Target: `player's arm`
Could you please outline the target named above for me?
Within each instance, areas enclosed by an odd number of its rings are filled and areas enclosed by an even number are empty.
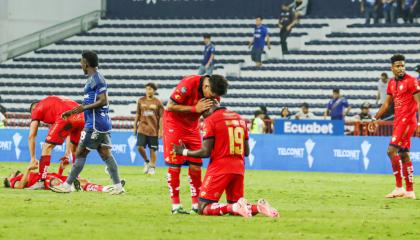
[[[209,60],[205,66],[207,68],[208,68],[214,59],[215,58],[215,54],[213,53],[212,53],[209,59]]]
[[[252,48],[251,47],[254,43],[254,38],[252,38],[248,45],[248,48]]]
[[[268,49],[271,49],[270,37],[267,31],[266,41]]]
[[[141,111],[141,106],[140,108],[141,104],[139,99],[137,105],[137,109],[135,119],[134,121],[133,132],[135,136],[137,133],[137,128],[140,121]]]
[[[244,154],[247,158],[248,157],[250,153],[249,143],[248,139],[245,140],[244,149],[245,147],[244,152],[245,150]]]
[[[158,118],[159,116],[158,122],[159,120],[158,136],[160,139],[163,135],[163,114],[164,108],[162,103],[160,103],[160,108]]]
[[[30,172],[38,167],[37,164],[31,162],[23,174],[23,175],[20,181],[16,183],[18,184],[13,187],[16,189],[21,189],[25,188],[26,185],[28,181]]]
[[[30,125],[29,135],[28,139],[29,151],[32,164],[37,162],[36,155],[36,139],[39,126],[39,121],[35,120],[33,120]]]
[[[388,94],[384,102],[372,120],[373,121],[369,123],[368,128],[369,131],[374,132],[378,126],[378,121],[382,116],[382,115],[386,113],[393,100],[393,99],[392,95]]]
[[[351,110],[352,109],[351,106],[349,106],[346,108],[345,115],[346,116],[347,116]]]
[[[420,116],[420,92],[418,92],[413,95],[416,102],[417,102],[418,112],[418,116]],[[420,120],[419,122],[420,118],[419,120],[417,129],[417,136],[419,136],[420,132],[420,122],[419,124]]]
[[[212,105],[212,101],[208,99],[203,99],[205,98],[201,99],[198,102],[195,106],[181,105],[174,102],[173,100],[169,99],[168,103],[167,104],[167,110],[173,112],[188,112],[201,113],[209,109]]]
[[[214,143],[214,138],[208,138],[203,140],[202,148],[198,150],[189,150],[184,147],[186,146],[183,146],[173,145],[173,149],[176,153],[177,155],[181,155],[190,157],[199,158],[205,158],[209,157],[213,149]]]
[[[108,98],[106,92],[100,93],[102,94],[97,95],[96,101],[94,103],[86,105],[83,105],[83,104],[76,107],[71,110],[62,113],[62,118],[65,119],[66,119],[72,115],[81,113],[85,110],[90,110],[100,108],[107,105],[108,103]]]

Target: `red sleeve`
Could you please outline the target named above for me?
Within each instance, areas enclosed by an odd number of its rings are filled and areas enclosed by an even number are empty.
[[[181,105],[185,103],[186,99],[190,96],[193,89],[192,90],[191,85],[188,80],[191,78],[187,78],[180,81],[180,82],[176,87],[173,93],[171,94],[170,99],[174,102]]]
[[[241,125],[243,126],[244,130],[244,134],[245,140],[249,140],[249,134],[247,124],[245,120],[242,120]]]
[[[213,122],[208,118],[204,121],[203,130],[203,139],[214,138],[215,136],[215,131]]]
[[[38,103],[36,107],[32,110],[31,117],[32,121],[42,121],[43,117],[42,106],[40,105],[41,103],[42,102]]]
[[[391,83],[393,83],[393,81],[389,81],[387,87],[387,95],[392,95],[391,87]]]
[[[419,79],[413,78],[412,78],[410,86],[411,86],[410,89],[410,93],[414,95],[415,94],[419,92],[420,92],[420,86],[418,80]]]

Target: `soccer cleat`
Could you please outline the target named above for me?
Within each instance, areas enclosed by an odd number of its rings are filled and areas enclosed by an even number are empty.
[[[275,208],[271,207],[269,203],[264,199],[259,199],[257,203],[257,206],[258,212],[264,215],[272,218],[276,218],[279,217],[279,213],[278,212]]]
[[[401,198],[410,199],[416,199],[416,197],[414,191],[409,191],[405,192],[404,196]]]
[[[177,207],[178,208],[172,210],[172,213],[173,215],[178,214],[190,214],[185,210],[184,210],[182,206],[181,206]]]
[[[251,212],[248,208],[248,203],[246,199],[242,198],[240,198],[237,203],[234,203],[233,206],[233,211],[238,214],[246,218],[250,218],[252,217],[252,213]]]
[[[114,189],[115,188],[114,185],[106,185],[108,186],[104,186],[102,190],[102,192],[108,193]]]
[[[146,174],[149,172],[149,164],[145,162],[144,168],[143,169],[143,173]]]
[[[404,188],[395,188],[393,191],[385,196],[387,198],[400,198],[404,196],[405,195],[405,191]]]
[[[82,190],[80,182],[78,179],[75,179],[74,183],[73,181],[74,189],[77,191],[81,191]]]
[[[191,215],[197,215],[198,213],[198,209],[196,208],[192,208],[190,212]]]
[[[44,181],[41,181],[41,180],[35,183],[35,184],[28,188],[26,189],[33,190],[40,190],[45,188],[45,186]]]
[[[155,175],[156,171],[155,173],[155,167],[149,167],[147,174],[151,175]]]
[[[123,179],[119,182],[121,182],[122,187],[124,187],[126,183],[125,179]]]
[[[60,193],[70,193],[71,191],[71,187],[69,186],[64,186],[64,184],[60,184],[55,186],[50,186],[50,188],[53,192]]]
[[[122,187],[115,187],[115,184],[114,187],[111,191],[110,189],[109,194],[112,195],[120,195],[124,193],[125,193],[125,189]]]

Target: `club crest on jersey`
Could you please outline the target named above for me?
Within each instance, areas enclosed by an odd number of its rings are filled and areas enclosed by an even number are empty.
[[[182,87],[181,89],[181,93],[186,93],[187,92],[187,88],[186,87]]]
[[[181,96],[177,94],[176,96],[175,94],[175,99],[178,100],[182,97]]]

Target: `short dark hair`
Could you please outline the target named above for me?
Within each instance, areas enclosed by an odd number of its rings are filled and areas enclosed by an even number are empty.
[[[154,89],[154,91],[157,91],[157,87],[155,83],[150,82],[146,84],[145,87],[152,87],[150,88]]]
[[[38,101],[33,101],[30,106],[29,111],[31,114],[34,106],[34,105],[39,103],[41,101],[36,100]]]
[[[398,61],[405,61],[405,56],[401,54],[396,54],[392,56],[391,59],[390,58],[392,64],[393,64]]]
[[[262,114],[264,114],[264,112],[260,110],[256,110],[254,113],[255,118],[256,117]]]
[[[207,33],[205,33],[204,35],[203,33],[203,38],[210,39],[211,39],[211,35]]]
[[[4,187],[6,188],[10,188],[10,183],[8,179],[9,178],[5,178],[3,184],[4,182]]]
[[[261,15],[257,15],[256,18],[257,19],[258,18],[262,20],[263,20],[263,17]]]
[[[334,90],[333,88],[333,93],[340,93],[340,89],[336,88]]]
[[[209,80],[211,92],[215,93],[218,96],[222,96],[226,94],[227,93],[228,83],[228,82],[223,76],[219,75],[211,75],[210,77],[209,75]]]
[[[309,104],[305,102],[301,104],[301,107],[309,108]]]
[[[98,56],[95,51],[83,51],[82,56],[82,58],[86,59],[87,62],[90,67],[98,67],[98,61],[99,63]]]
[[[384,72],[380,74],[382,75],[380,76],[388,78],[388,74]]]

